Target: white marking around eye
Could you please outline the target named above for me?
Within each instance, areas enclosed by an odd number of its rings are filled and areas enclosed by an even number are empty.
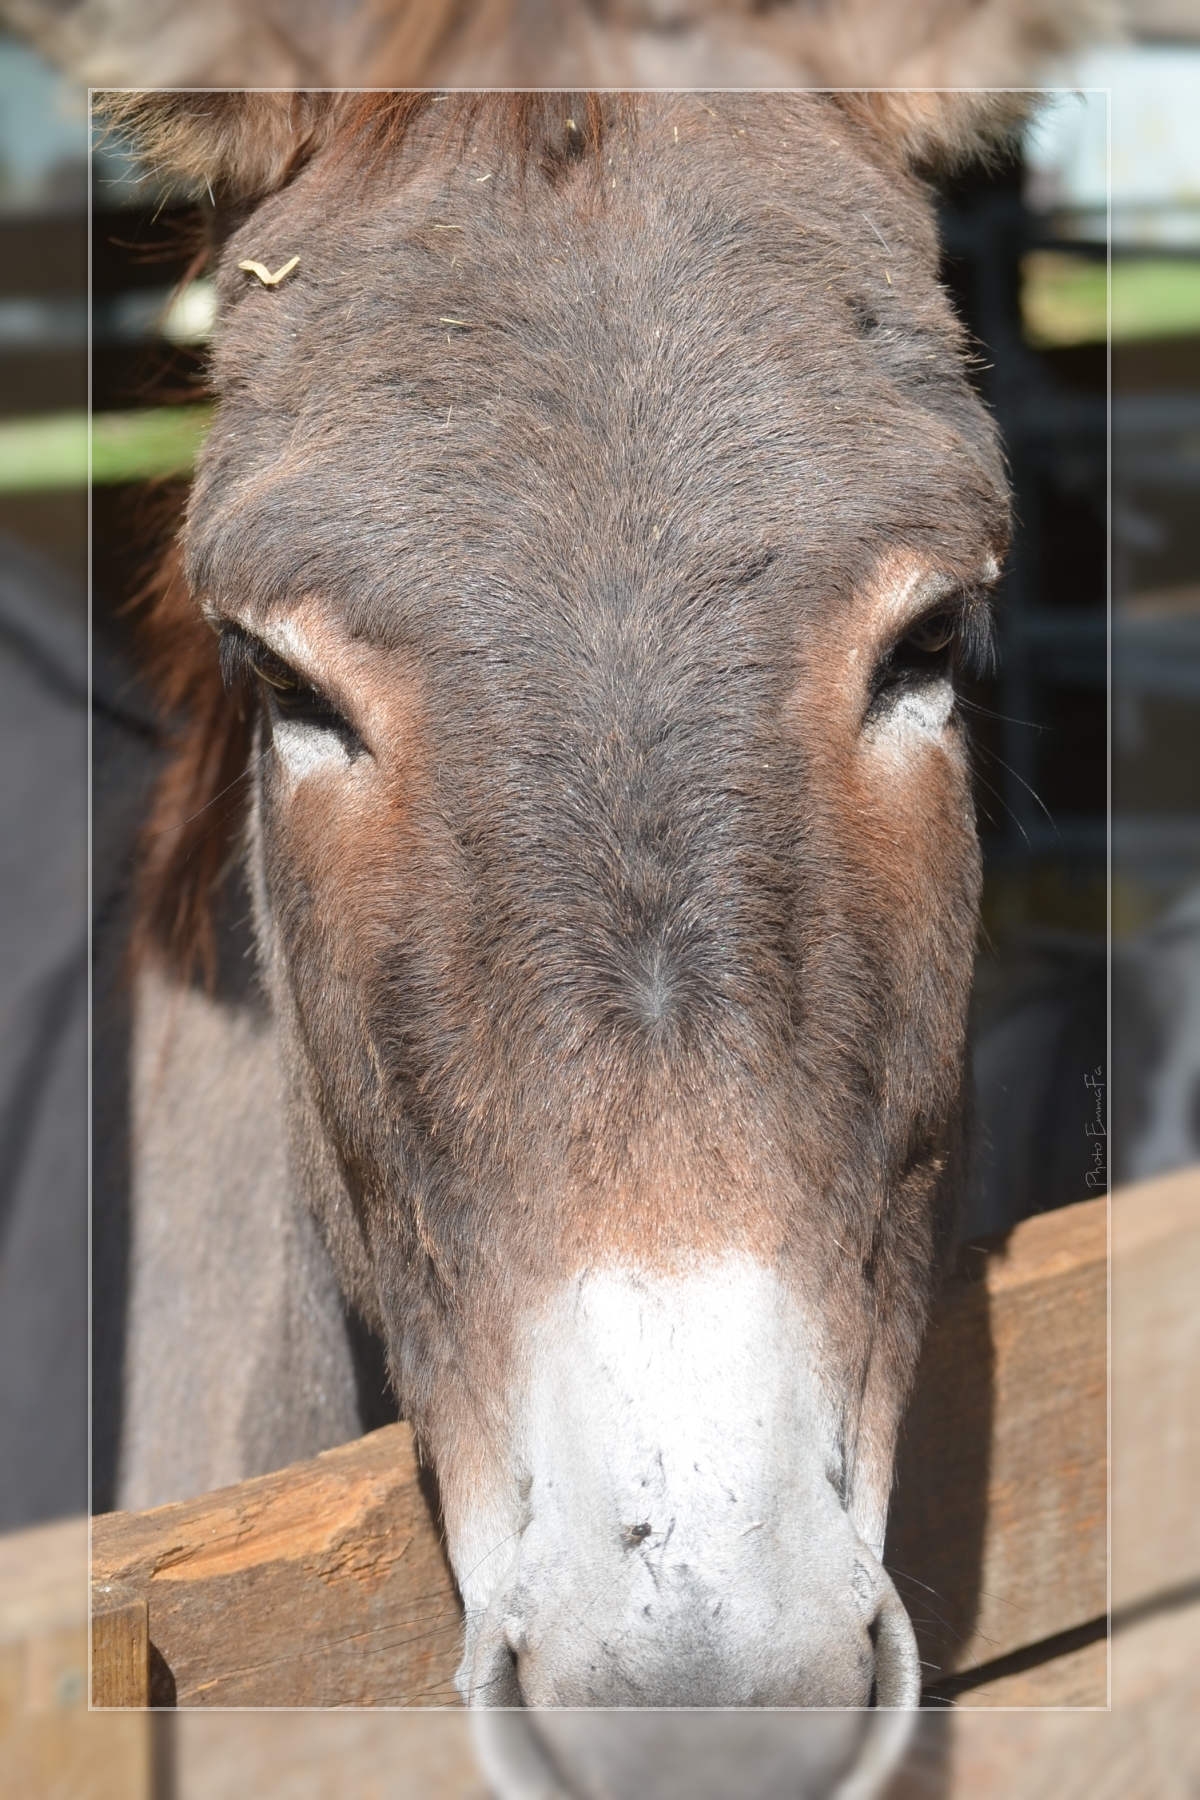
[[[275,710],[272,722],[272,739],[275,750],[292,781],[297,782],[316,773],[349,770],[354,762],[340,734],[327,726],[286,719]]]
[[[297,782],[319,772],[344,772],[354,764],[342,737],[336,730],[287,718],[272,707],[272,744],[290,780]],[[317,656],[300,620],[293,613],[268,621],[254,621],[251,628],[256,636],[306,680],[318,687],[325,685]]]
[[[871,588],[874,629],[882,634],[901,635],[916,622],[927,609],[954,593],[960,584],[950,573],[918,563],[886,566]],[[982,586],[988,586],[998,578],[999,567],[995,557],[989,554],[981,567],[979,581]]]
[[[936,742],[942,739],[954,709],[955,695],[952,681],[946,677],[928,681],[903,691],[887,706],[869,730],[869,738],[880,745],[889,744],[898,750],[917,747],[916,740]]]
[[[875,587],[876,628],[894,630],[920,608],[914,608],[912,598],[915,591],[928,585],[934,572],[922,563],[897,568],[893,565],[888,569],[883,580]]]
[[[252,628],[256,636],[272,650],[308,679],[318,678],[320,672],[316,665],[311,645],[300,621],[292,613],[273,620],[255,622]]]

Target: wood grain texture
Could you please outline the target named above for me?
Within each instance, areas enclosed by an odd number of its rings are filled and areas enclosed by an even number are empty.
[[[0,1645],[23,1644],[54,1631],[75,1629],[87,1625],[88,1520],[80,1516],[0,1535]]]
[[[971,1669],[1095,1619],[1107,1608],[1107,1202],[1101,1198],[1026,1220],[1003,1239],[967,1249],[931,1320],[901,1441],[886,1558],[913,1616],[927,1676]]]
[[[1105,1638],[1029,1669],[1002,1676],[969,1689],[959,1695],[955,1704],[961,1708],[1105,1707],[1108,1697],[1109,1643]]]
[[[1200,1578],[1200,1167],[1123,1189],[1113,1201],[1113,1605],[1121,1609],[1184,1587]]]
[[[91,1704],[98,1708],[145,1708],[149,1700],[149,1661],[148,1610],[145,1598],[123,1584],[107,1580],[93,1584],[91,1600]]]
[[[151,1648],[151,1703],[196,1706],[368,1706],[457,1703],[452,1681],[460,1650],[461,1611],[423,1488],[408,1426],[396,1424],[302,1464],[197,1499],[140,1513],[100,1515],[93,1522],[93,1582],[119,1581],[146,1598]]]
[[[88,1519],[73,1518],[0,1536],[0,1800],[152,1800],[151,1715],[143,1711],[95,1713],[87,1711],[88,1631]]]

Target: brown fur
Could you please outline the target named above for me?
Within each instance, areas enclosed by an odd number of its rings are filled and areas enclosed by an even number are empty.
[[[147,674],[167,717],[185,720],[178,755],[160,784],[147,829],[136,942],[141,950],[155,948],[184,979],[199,969],[211,983],[214,958],[210,902],[238,841],[248,791],[241,778],[248,752],[248,718],[224,702],[211,633],[197,620],[175,549],[142,599]],[[430,116],[437,96],[421,92],[369,96],[325,94],[114,96],[107,106],[115,128],[135,134],[150,161],[191,181],[204,180],[239,204],[259,193],[283,187],[315,156],[324,156],[323,183],[355,182],[390,164],[411,128]],[[480,95],[456,101],[444,114],[444,138],[452,145],[477,122],[500,134],[505,155],[550,174],[585,147],[592,158],[602,157],[611,115],[595,93],[572,96],[515,95],[498,104]],[[837,95],[833,103],[862,130],[864,145],[888,167],[926,159],[935,133],[949,131],[951,153],[964,153],[969,118],[976,154],[985,154],[1011,126],[1021,104],[1010,97],[963,96],[961,112],[946,112],[946,96]],[[579,129],[565,142],[561,123],[569,115]],[[922,103],[937,110],[915,124]]]
[[[136,962],[151,954],[185,982],[197,973],[211,989],[217,961],[212,910],[216,892],[241,842],[252,719],[246,706],[230,705],[214,655],[212,634],[196,614],[182,569],[182,553],[176,544],[135,606],[139,619],[143,669],[165,720],[175,722],[175,753],[158,784],[143,832],[133,949]]]
[[[750,1056],[744,1076],[731,1088],[709,1049],[686,1080],[671,1123],[662,1078],[677,1066],[672,1058],[647,1065],[636,1033],[601,1076],[596,1061],[603,1038],[580,1036],[568,1013],[530,1011],[536,987],[505,1024],[507,1001],[492,1010],[488,1037],[481,1037],[476,1012],[488,985],[479,974],[464,976],[482,952],[466,912],[457,842],[437,825],[437,805],[375,816],[371,831],[340,807],[328,811],[313,787],[307,812],[281,812],[265,851],[267,888],[281,905],[280,927],[317,1086],[313,1096],[366,1235],[361,1249],[342,1255],[374,1290],[364,1303],[375,1316],[392,1317],[398,1287],[405,1317],[419,1321],[438,1290],[451,1307],[489,1268],[488,1285],[498,1279],[500,1248],[450,1199],[460,1187],[475,1194],[494,1192],[495,1217],[516,1228],[524,1249],[506,1244],[504,1259],[516,1271],[542,1261],[551,1242],[556,1256],[580,1253],[585,1241],[561,1226],[546,1240],[545,1208],[583,1225],[589,1215],[584,1195],[602,1190],[611,1197],[603,1229],[610,1236],[626,1204],[629,1236],[648,1255],[675,1256],[706,1237],[766,1233],[786,1253],[793,1229],[764,1198],[791,1184],[778,1165],[773,1179],[748,1180],[757,1145],[795,1141],[796,1119],[808,1118],[805,1186],[829,1196],[854,1268],[868,1266],[902,1340],[911,1347],[928,1281],[922,1274],[934,1228],[928,1208],[953,1150],[947,1122],[955,1091],[971,937],[972,878],[967,866],[956,876],[952,949],[943,952],[930,920],[941,915],[925,874],[908,877],[898,867],[897,844],[904,842],[904,868],[931,872],[965,802],[959,790],[906,821],[892,799],[872,791],[853,793],[837,717],[806,706],[798,717],[795,751],[810,774],[799,782],[808,810],[802,829],[818,869],[840,871],[831,888],[818,884],[796,918],[796,966],[807,970],[801,1017],[812,1037],[796,1040],[769,996],[795,977],[772,959],[753,977],[747,963],[728,999],[739,1015],[764,1005],[758,1047],[724,1051],[727,1069]],[[345,135],[332,135],[278,198],[264,203],[225,252],[223,337],[216,372],[227,421],[216,429],[189,528],[191,579],[204,593],[238,593],[240,607],[277,605],[295,586],[283,570],[297,555],[318,556],[330,533],[319,514],[301,513],[273,549],[261,538],[267,515],[245,485],[253,447],[299,379],[334,382],[305,401],[324,415],[323,443],[342,408],[336,441],[349,449],[356,392],[375,409],[372,368],[379,351],[354,366],[361,390],[345,387],[351,365],[336,357],[325,371],[315,340],[301,371],[272,322],[301,318],[312,281],[337,305],[338,283],[352,281],[357,330],[378,309],[368,284],[372,258],[383,254],[385,198],[441,167],[455,195],[434,205],[433,218],[461,215],[470,156],[511,186],[513,198],[498,203],[515,214],[494,240],[485,235],[464,272],[464,297],[452,301],[449,244],[416,225],[405,280],[426,284],[405,298],[402,318],[437,317],[443,311],[478,322],[447,343],[444,329],[424,338],[425,326],[400,357],[399,367],[411,371],[411,431],[439,430],[449,408],[464,421],[438,454],[452,459],[440,480],[448,496],[462,480],[486,418],[474,396],[489,391],[492,336],[530,300],[521,300],[518,281],[530,282],[500,246],[542,206],[603,225],[610,205],[609,156],[619,170],[626,155],[654,164],[645,133],[673,141],[659,109],[632,127],[616,101],[605,112],[601,165],[567,138],[564,117],[575,117],[576,100],[362,103]],[[857,314],[861,268],[880,288],[845,343],[876,330],[869,308],[888,305],[888,295],[912,294],[911,328],[918,334],[898,367],[911,368],[914,397],[928,378],[920,374],[922,355],[936,364],[922,451],[940,499],[928,518],[955,518],[970,497],[995,482],[993,451],[954,365],[958,335],[927,274],[934,265],[934,243],[921,192],[863,134],[874,128],[840,104],[756,100],[746,117],[753,130],[748,140],[733,102],[682,101],[671,115],[684,131],[685,156],[700,157],[704,183],[725,183],[721,160],[731,158],[733,192],[749,177],[734,172],[750,168],[767,204],[791,221],[778,246],[807,293],[844,289]],[[844,429],[837,406],[822,416],[845,469],[878,438],[871,490],[889,492],[889,454],[907,489],[915,479],[914,447],[887,384],[870,389],[883,413],[869,429],[848,402]],[[385,1017],[366,1024],[361,1010],[370,992],[390,993],[396,982],[449,980],[457,964],[467,982],[426,1044],[397,1036]],[[890,247],[889,284],[869,224],[847,234],[844,200],[801,198],[777,159],[775,140],[787,137],[789,161],[812,172],[829,155],[838,167],[855,168],[857,212],[879,222]],[[181,810],[198,798],[197,771],[216,789],[225,784],[218,706],[199,701],[197,743],[181,782]],[[562,1117],[566,1138],[529,1136],[525,1126],[540,1083],[560,1092],[566,1070],[592,1070]],[[857,1161],[879,1140],[882,1163],[875,1179],[894,1195],[882,1216],[859,1218],[858,1176],[838,1170],[845,1143],[858,1139]],[[384,1174],[394,1154],[376,1141],[377,1121],[390,1111],[382,1089],[366,1104],[348,1094],[375,1092],[380,1081],[405,1091],[408,1172]],[[802,666],[819,670],[844,654],[846,640],[828,634],[863,631],[842,606],[823,619],[810,612]],[[831,537],[821,553],[834,559],[826,579],[848,599],[867,576],[875,555],[850,538]],[[247,285],[235,262],[250,252],[273,263],[301,247],[307,287],[299,279],[270,294]],[[431,1339],[415,1362],[396,1344],[400,1378],[409,1404],[424,1418],[439,1379]],[[398,872],[407,871],[403,956],[416,956],[409,974],[385,972],[395,927],[386,923]],[[360,247],[340,242],[344,203],[330,204],[334,194],[357,194],[365,233]],[[270,513],[282,523],[314,474],[304,455]],[[200,889],[199,867],[182,854],[167,869],[164,892]],[[303,867],[306,898],[302,917],[284,900],[296,868]],[[656,1165],[671,1172],[672,1211],[646,1172]],[[367,630],[373,614],[344,599],[350,629]],[[761,863],[765,894],[797,878]],[[473,534],[483,528],[468,504],[456,520],[454,532]],[[442,734],[449,715],[447,693],[427,702]],[[809,1077],[791,1076],[774,1092],[787,1059],[798,1057]],[[481,1300],[474,1329],[495,1329],[497,1313]],[[412,1287],[415,1267],[426,1267],[434,1287],[421,1293]],[[699,1019],[707,1006],[703,960],[697,963]],[[875,942],[883,916],[890,947],[883,965]],[[683,1152],[715,1133],[720,1165],[710,1151]],[[542,1187],[541,1169],[569,1171],[563,1183]],[[402,774],[407,807],[417,793],[410,764]],[[903,1055],[889,1048],[897,1030],[911,1035]],[[827,1272],[836,1293],[846,1276],[836,1260]],[[819,362],[823,380],[840,381],[836,362]],[[562,468],[551,439],[536,452]],[[949,526],[919,524],[936,544]],[[994,497],[989,528],[994,540],[1002,515]],[[188,913],[159,905],[163,923]],[[319,590],[331,578],[316,572],[304,575]],[[844,1107],[868,1108],[853,1126]],[[875,968],[872,989],[855,968]],[[602,859],[589,880],[605,885]],[[554,270],[553,257],[536,279],[540,285]],[[845,838],[846,806],[857,824]],[[436,963],[417,976],[437,944]]]
[[[138,950],[156,950],[181,977],[199,969],[209,982],[215,966],[209,904],[236,848],[245,812],[249,717],[224,703],[213,635],[195,614],[175,549],[143,600],[146,672],[168,718],[185,721],[174,763],[163,778],[148,822],[137,932]],[[132,132],[156,167],[208,183],[236,203],[287,184],[313,158],[320,156],[325,187],[357,182],[390,165],[410,131],[441,105],[433,93],[378,95],[114,95],[106,105],[116,129]],[[450,145],[475,128],[488,131],[506,156],[551,176],[584,149],[601,159],[611,121],[625,110],[594,95],[523,95],[495,99],[471,94],[434,113]],[[864,146],[887,167],[926,160],[937,133],[948,133],[947,155],[962,155],[971,129],[976,154],[989,153],[1023,106],[1014,97],[845,94],[834,102],[864,134]],[[573,118],[579,130],[563,134],[564,117]]]
[[[147,924],[169,955],[193,955],[225,843],[191,816],[211,794],[224,815],[249,791],[259,947],[288,1084],[293,1172],[329,1243],[344,1292],[386,1336],[394,1382],[438,1472],[451,1518],[473,1483],[511,1475],[509,1403],[529,1312],[577,1271],[606,1260],[671,1273],[726,1251],[768,1260],[822,1326],[822,1379],[842,1407],[842,1492],[882,1492],[938,1260],[954,1232],[962,1060],[979,878],[961,726],[907,738],[895,721],[939,680],[909,632],[947,588],[965,641],[1007,534],[1007,500],[995,432],[963,376],[964,337],[937,282],[937,237],[907,124],[857,96],[409,95],[144,100],[132,112],[177,166],[214,168],[241,201],[218,267],[217,418],[197,472],[184,535],[186,587],[224,635],[235,689],[223,700],[174,576],[160,606],[181,647],[167,667],[193,724],[159,811]],[[287,764],[286,717],[251,673],[284,627],[328,711],[302,728],[315,763]],[[267,289],[238,267],[296,256],[296,273]],[[264,752],[242,785],[251,721]]]

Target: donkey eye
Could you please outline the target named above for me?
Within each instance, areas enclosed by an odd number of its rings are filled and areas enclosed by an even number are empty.
[[[954,678],[983,678],[993,669],[993,615],[985,590],[958,594],[912,624],[901,639],[893,644],[876,669],[866,717],[876,719],[905,696],[921,690],[933,691]]]
[[[300,710],[332,709],[327,701],[288,664],[264,645],[252,642],[247,656],[255,675],[270,690],[280,711],[291,717]]]
[[[220,643],[221,664],[226,687],[231,690],[256,680],[273,715],[290,722],[331,730],[337,734],[351,753],[362,748],[361,740],[345,718],[325,695],[268,646],[241,628],[231,626],[222,631]]]
[[[874,694],[877,699],[935,681],[942,682],[950,675],[958,654],[961,626],[961,612],[945,607],[917,621],[887,652],[875,672]]]
[[[958,615],[947,610],[929,616],[917,623],[904,638],[902,647],[921,656],[939,656],[954,644],[958,630]]]

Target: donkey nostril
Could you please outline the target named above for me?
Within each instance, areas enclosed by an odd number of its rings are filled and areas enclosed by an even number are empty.
[[[869,1695],[867,1702],[868,1708],[877,1708],[879,1704],[878,1689],[878,1673],[879,1659],[878,1652],[879,1620],[878,1615],[868,1623],[867,1630],[871,1653],[870,1657],[871,1675]],[[863,1657],[864,1665],[868,1659]]]
[[[885,1577],[876,1612],[868,1627],[868,1635],[874,1654],[875,1665],[871,1704],[878,1707],[909,1709],[919,1706],[921,1695],[921,1668],[913,1627],[892,1583]]]

